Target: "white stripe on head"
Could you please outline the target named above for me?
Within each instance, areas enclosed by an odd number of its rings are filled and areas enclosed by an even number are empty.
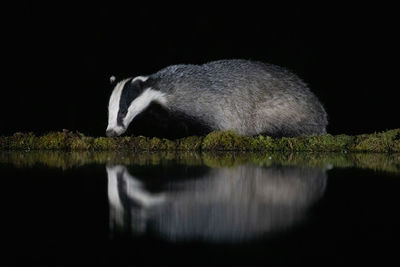
[[[116,130],[119,128],[123,128],[117,125],[117,115],[118,115],[120,99],[122,91],[124,87],[124,86],[129,79],[130,78],[123,80],[120,82],[115,86],[110,98],[109,102],[108,111],[108,123],[107,130]]]
[[[133,78],[131,82],[133,82],[137,80],[145,81],[149,78],[145,76],[138,76],[134,78],[134,80]]]

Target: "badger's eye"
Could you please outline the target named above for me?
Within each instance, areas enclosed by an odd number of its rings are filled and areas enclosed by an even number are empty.
[[[125,113],[120,110],[118,113],[117,118],[117,124],[119,125],[123,125],[123,118],[125,117],[126,111]]]

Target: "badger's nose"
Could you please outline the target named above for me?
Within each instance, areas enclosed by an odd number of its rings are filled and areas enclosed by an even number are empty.
[[[117,133],[113,130],[106,130],[106,136],[108,137],[112,137],[117,136]]]

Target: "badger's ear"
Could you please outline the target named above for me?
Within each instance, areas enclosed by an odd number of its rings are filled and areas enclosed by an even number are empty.
[[[111,76],[109,79],[111,85],[114,85],[116,81],[116,77],[115,76]]]

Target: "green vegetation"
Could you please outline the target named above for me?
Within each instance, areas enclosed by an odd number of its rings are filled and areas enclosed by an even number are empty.
[[[232,131],[220,132],[212,132],[204,137],[193,136],[175,140],[171,140],[155,138],[150,138],[141,136],[135,137],[117,137],[113,138],[101,137],[89,137],[77,132],[71,132],[66,130],[62,132],[52,132],[41,136],[37,136],[31,133],[17,133],[11,136],[6,136],[0,137],[0,150],[6,151],[21,150],[52,150],[75,151],[120,151],[124,150],[131,151],[272,151],[295,152],[359,152],[396,153],[400,152],[400,129],[385,131],[385,132],[352,136],[344,135],[330,135],[330,134],[311,136],[304,136],[292,138],[273,138],[261,135],[252,137],[245,136],[241,136]]]
[[[238,152],[234,151],[226,152],[193,152],[189,151],[171,152],[143,152],[121,151],[49,151],[0,151],[0,164],[10,164],[18,168],[44,166],[65,169],[73,168],[83,166],[89,164],[114,164],[147,166],[158,165],[167,165],[172,163],[184,166],[204,165],[215,168],[224,167],[231,167],[246,164],[253,164],[266,167],[271,166],[302,166],[324,168],[332,167],[337,168],[346,168],[353,167],[378,171],[383,171],[396,174],[400,173],[400,153],[338,153],[296,152],[292,153],[286,152]]]

